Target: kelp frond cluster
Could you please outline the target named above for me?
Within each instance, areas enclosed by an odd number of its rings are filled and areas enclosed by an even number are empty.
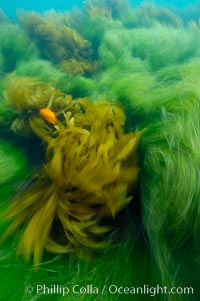
[[[67,72],[71,74],[77,74],[90,73],[96,69],[96,63],[92,59],[93,50],[92,50],[90,42],[82,37],[79,33],[65,24],[58,24],[51,18],[42,16],[34,12],[26,13],[21,12],[19,16],[19,22],[21,26],[27,33],[30,38],[36,43],[43,58],[49,60],[58,65]]]
[[[14,82],[9,88],[6,95],[7,99],[7,105],[12,107],[19,116],[12,123],[12,127],[16,132],[16,123],[20,122],[22,115],[26,116],[30,129],[47,143],[46,156],[46,162],[43,168],[36,177],[34,185],[26,192],[18,196],[9,209],[6,218],[12,221],[4,235],[6,236],[20,227],[21,233],[19,251],[28,260],[33,253],[35,263],[39,262],[44,250],[57,253],[64,252],[88,253],[87,249],[96,249],[109,243],[109,234],[113,230],[112,222],[120,211],[129,205],[133,197],[133,192],[137,182],[139,169],[138,165],[137,150],[142,131],[124,134],[125,115],[121,107],[107,103],[92,103],[85,99],[74,100],[68,96],[63,94],[46,84],[34,82],[27,78],[15,78]],[[57,113],[57,117],[51,124],[49,119],[44,120],[37,110],[42,106],[47,106],[51,101],[51,107]],[[55,224],[59,225],[62,235],[56,238],[54,232]],[[27,125],[23,122],[24,128],[17,129],[23,132],[27,129]],[[63,119],[59,120],[61,105]],[[56,122],[57,128],[52,127]]]
[[[39,114],[39,110],[44,107],[48,107],[57,112],[57,114],[61,114],[63,109],[67,107],[71,109],[76,104],[71,101],[73,97],[64,94],[47,83],[39,82],[29,77],[19,77],[12,75],[14,76],[10,76],[6,82],[4,94],[5,101],[5,105],[11,110],[10,117],[11,127],[13,131],[22,136],[28,137],[32,132],[33,128],[37,132],[38,136],[41,136],[43,132],[45,136],[48,131],[48,127],[47,126]]]

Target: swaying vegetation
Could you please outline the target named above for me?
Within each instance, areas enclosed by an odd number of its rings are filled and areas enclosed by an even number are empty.
[[[136,9],[124,0],[101,1],[86,0],[83,7],[64,12],[49,11],[42,13],[20,11],[16,23],[12,22],[0,10],[0,181],[1,209],[0,240],[1,245],[0,266],[1,273],[0,294],[4,300],[43,300],[44,296],[37,294],[36,286],[43,282],[47,287],[57,284],[69,287],[71,292],[65,296],[54,294],[45,296],[48,300],[73,300],[76,296],[81,301],[105,300],[110,301],[133,300],[183,301],[199,301],[200,259],[199,255],[200,243],[199,186],[200,170],[199,150],[200,146],[200,29],[195,6],[187,11],[156,6],[150,3],[144,3]],[[186,287],[193,287],[193,294],[157,294],[153,297],[149,294],[110,294],[107,289],[112,284],[125,287],[149,286]],[[106,295],[82,294],[75,296],[71,288],[76,284],[83,286],[91,284],[101,290],[106,285]],[[24,293],[24,285],[32,285],[34,289],[31,294]]]

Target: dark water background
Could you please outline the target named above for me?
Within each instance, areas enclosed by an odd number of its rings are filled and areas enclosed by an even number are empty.
[[[9,17],[15,19],[16,15],[16,10],[19,9],[30,10],[34,10],[40,12],[51,9],[62,11],[70,9],[74,6],[76,6],[81,7],[84,2],[84,0],[77,0],[73,1],[63,0],[45,0],[41,1],[33,0],[15,0],[17,1],[10,0],[4,1],[6,0],[0,0],[0,6]],[[199,0],[175,0],[177,1],[171,0],[159,0],[149,1],[131,0],[133,1],[129,1],[132,5],[132,6],[136,7],[140,5],[141,3],[146,2],[151,2],[155,4],[156,5],[160,5],[170,7],[177,7],[179,8],[187,6],[193,4],[199,4],[200,2]]]

